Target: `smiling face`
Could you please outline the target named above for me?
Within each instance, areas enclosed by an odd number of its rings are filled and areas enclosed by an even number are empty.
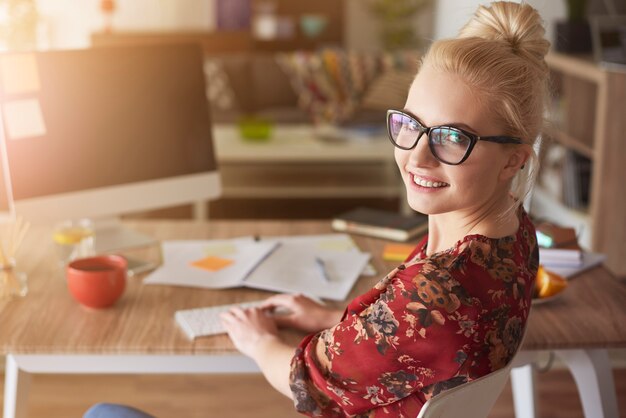
[[[458,211],[472,213],[488,207],[507,196],[510,180],[522,164],[510,147],[479,140],[467,160],[456,166],[441,163],[434,157],[429,148],[427,138],[424,134],[413,150],[402,150],[395,147],[395,157],[407,190],[408,204],[416,211],[431,215]],[[455,126],[481,136],[504,135],[504,128],[498,125],[490,116],[489,109],[475,92],[457,76],[436,71],[426,64],[419,73],[410,88],[405,108],[407,112],[415,116],[427,127],[442,125]]]

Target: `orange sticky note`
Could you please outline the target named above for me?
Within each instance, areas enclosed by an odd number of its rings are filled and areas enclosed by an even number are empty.
[[[415,248],[415,245],[399,244],[388,244],[384,247],[383,254],[383,259],[387,261],[404,261],[410,254]]]
[[[214,256],[210,256],[193,262],[191,264],[192,266],[206,270],[213,271],[218,271],[232,264],[233,260],[226,259]]]

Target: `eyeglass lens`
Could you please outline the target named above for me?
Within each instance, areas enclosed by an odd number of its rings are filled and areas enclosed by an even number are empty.
[[[430,130],[428,137],[430,148],[437,159],[443,162],[451,164],[457,164],[464,158],[471,143],[470,137],[455,129],[446,127],[437,127]],[[410,149],[414,147],[421,133],[427,130],[417,121],[409,116],[397,113],[391,113],[388,120],[390,137],[394,143],[401,148],[406,149]]]

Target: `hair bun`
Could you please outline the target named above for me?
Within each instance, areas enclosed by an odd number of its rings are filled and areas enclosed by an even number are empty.
[[[480,6],[468,23],[459,32],[459,38],[472,37],[477,37],[489,40],[506,42],[516,54],[542,60],[548,51],[550,43],[544,38],[545,32],[542,20],[538,12],[530,5],[522,3],[500,1],[492,3],[488,6]]]

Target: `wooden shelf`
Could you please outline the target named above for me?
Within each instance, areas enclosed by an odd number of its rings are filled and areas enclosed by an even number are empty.
[[[548,66],[552,69],[579,78],[596,83],[602,82],[604,76],[603,72],[591,58],[587,56],[573,56],[552,52],[545,57]]]
[[[225,53],[244,51],[252,50],[253,45],[253,41],[249,31],[221,31],[217,32],[201,31],[185,31],[181,32],[171,31],[119,31],[111,33],[91,33],[91,45],[95,47],[108,46],[147,45],[186,43],[197,43],[201,45],[204,52],[208,54]]]
[[[91,34],[91,46],[106,46],[144,44],[183,43],[193,42],[201,44],[206,54],[264,51],[270,51],[274,52],[298,50],[315,50],[325,46],[341,47],[344,43],[345,12],[344,0],[317,0],[313,2],[286,0],[272,0],[276,7],[275,14],[280,17],[290,19],[293,25],[293,35],[287,38],[267,41],[256,39],[250,30],[181,31],[172,30],[168,31],[114,31],[110,33],[97,32]],[[327,18],[327,24],[323,31],[317,37],[309,38],[302,31],[299,20],[305,15],[321,15]],[[260,3],[266,3],[266,0],[252,0],[251,5],[252,15]]]
[[[618,276],[626,276],[626,248],[623,244],[626,240],[626,196],[623,192],[623,182],[626,177],[626,165],[623,160],[626,153],[626,143],[623,139],[623,133],[626,129],[623,105],[626,101],[626,72],[600,67],[588,57],[572,56],[550,52],[546,57],[546,61],[558,84],[563,97],[562,114],[562,125],[555,124],[546,134],[562,145],[592,160],[591,184],[589,190],[589,206],[587,214],[570,209],[538,187],[533,195],[532,211],[535,216],[552,219],[563,224],[569,224],[576,227],[585,223],[587,234],[582,242],[590,250],[607,254],[606,267]]]
[[[592,160],[594,159],[594,151],[593,147],[570,135],[563,131],[557,130],[553,130],[549,132],[550,137],[564,146],[572,149],[582,155]]]

